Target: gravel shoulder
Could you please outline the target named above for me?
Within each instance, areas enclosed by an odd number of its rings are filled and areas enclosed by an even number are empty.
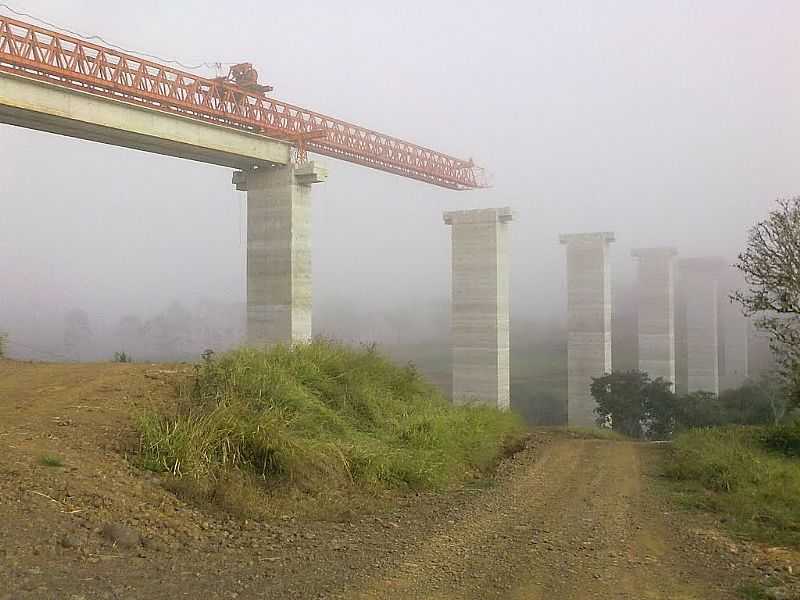
[[[142,407],[173,402],[175,382],[192,374],[186,365],[56,365],[0,361],[0,582],[0,599],[63,598],[71,600],[147,598],[260,598],[601,599],[733,599],[739,583],[791,566],[800,567],[796,552],[776,551],[729,540],[710,518],[674,511],[653,483],[653,471],[663,449],[654,445],[574,438],[557,431],[534,431],[525,449],[502,463],[493,480],[476,482],[439,494],[392,494],[368,510],[358,506],[334,519],[311,520],[289,510],[266,522],[240,522],[187,505],[166,490],[161,479],[135,469],[124,457],[134,439],[131,420]],[[41,465],[42,456],[59,456],[62,467]]]

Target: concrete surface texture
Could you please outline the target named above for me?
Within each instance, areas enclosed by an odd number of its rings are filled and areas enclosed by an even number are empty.
[[[671,383],[674,387],[676,379],[675,362],[675,310],[674,259],[678,250],[670,247],[632,249],[632,256],[638,259],[637,298],[638,320],[638,360],[639,370],[647,372],[652,379],[661,378]]]
[[[61,88],[6,73],[0,73],[0,123],[4,123],[103,143],[241,169],[290,163],[290,144],[247,132],[204,123],[196,120],[129,104],[78,91]]]
[[[612,306],[609,263],[609,244],[614,241],[614,234],[609,232],[560,235],[560,242],[566,246],[567,263],[568,337],[568,426],[594,427],[596,418],[594,411],[596,404],[590,393],[591,378],[602,376],[612,370],[611,342],[611,320]]]
[[[310,341],[312,333],[311,209],[311,184],[323,181],[328,177],[326,169],[312,162],[298,167],[281,166],[234,173],[233,182],[239,190],[247,191],[247,344],[253,346],[300,343]]]
[[[508,410],[510,402],[509,333],[509,253],[508,224],[513,218],[511,209],[497,208],[444,212],[444,222],[452,227],[452,292],[451,325],[453,400],[456,404],[477,402]]]
[[[718,297],[719,277],[725,263],[721,258],[713,257],[684,258],[679,264],[685,307],[685,339],[687,374],[686,389],[689,393],[701,391],[719,394],[719,374]]]

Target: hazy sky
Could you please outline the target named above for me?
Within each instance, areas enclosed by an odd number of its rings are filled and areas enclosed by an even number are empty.
[[[449,228],[442,223],[442,210],[510,205],[518,214],[512,226],[512,316],[563,315],[565,257],[558,233],[614,230],[614,277],[628,279],[632,272],[631,246],[676,245],[683,256],[710,253],[733,257],[742,244],[747,226],[766,212],[776,197],[800,193],[800,3],[793,1],[472,2],[468,1],[341,2],[95,1],[8,0],[12,6],[85,34],[98,34],[124,47],[184,61],[249,61],[255,63],[263,80],[275,86],[273,96],[464,157],[472,157],[493,174],[494,188],[471,192],[453,192],[329,159],[330,181],[314,188],[314,283],[317,302],[347,302],[361,308],[445,302],[449,292]],[[232,190],[231,170],[0,125],[0,317],[21,311],[63,313],[76,305],[111,320],[130,310],[145,315],[176,299],[190,303],[194,297],[244,300],[244,195]]]

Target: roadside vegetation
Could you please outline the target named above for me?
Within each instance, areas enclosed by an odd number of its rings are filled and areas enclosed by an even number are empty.
[[[467,478],[484,476],[505,452],[521,443],[525,430],[516,415],[483,407],[453,407],[410,366],[397,367],[371,347],[355,349],[333,342],[317,341],[289,349],[281,346],[265,351],[244,348],[218,357],[206,354],[192,385],[181,391],[175,412],[150,411],[139,418],[140,464],[147,469],[172,474],[176,490],[232,509],[236,505],[252,505],[264,502],[263,491],[291,489],[310,494],[343,488],[367,490],[394,489],[438,489]]]
[[[800,425],[791,425],[766,427],[729,427],[694,430],[677,435],[664,467],[668,477],[681,483],[677,492],[682,501],[691,506],[723,514],[734,531],[767,543],[800,546],[800,461],[797,454],[800,449]]]
[[[6,334],[0,333],[0,359],[5,358],[5,354],[7,341],[7,337]]]
[[[725,391],[718,396],[707,392],[695,392],[683,395],[674,394],[669,383],[661,379],[651,380],[647,373],[634,370],[625,372],[615,371],[602,377],[593,378],[591,392],[597,404],[596,412],[598,424],[624,436],[635,439],[666,440],[681,432],[692,429],[733,425],[765,425],[774,424],[792,416],[788,398],[789,392],[775,374],[764,375],[759,380],[748,380],[738,388]]]

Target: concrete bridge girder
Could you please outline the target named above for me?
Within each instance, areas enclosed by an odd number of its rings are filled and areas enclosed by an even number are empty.
[[[0,71],[0,123],[159,154],[240,169],[248,169],[258,166],[285,165],[291,162],[291,148],[288,143],[233,128],[229,128],[80,91],[62,88],[40,81],[6,73]]]

